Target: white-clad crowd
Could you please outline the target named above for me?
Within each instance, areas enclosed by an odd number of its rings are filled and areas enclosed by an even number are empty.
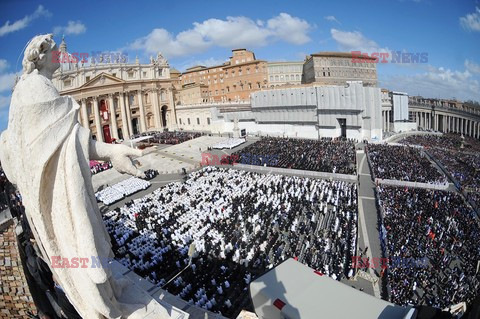
[[[104,215],[105,224],[111,236],[116,256],[120,262],[155,284],[163,285],[188,264],[188,250],[191,243],[195,243],[196,251],[192,265],[165,288],[190,303],[234,318],[242,308],[248,307],[249,300],[247,288],[250,281],[287,258],[292,257],[338,280],[350,272],[350,261],[356,250],[357,216],[357,204],[356,185],[346,182],[321,180],[269,174],[265,175],[239,170],[207,167],[190,174],[185,183],[172,183],[140,199],[134,200]]]
[[[95,194],[97,201],[100,201],[106,205],[110,205],[122,199],[139,191],[147,189],[151,184],[150,182],[139,178],[131,177],[127,179],[112,186],[107,187],[103,189]]]
[[[231,149],[236,147],[246,142],[247,141],[243,138],[230,138],[225,140],[224,140],[212,146],[213,149]]]

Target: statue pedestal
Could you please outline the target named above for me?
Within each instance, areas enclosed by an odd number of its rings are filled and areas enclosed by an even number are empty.
[[[117,279],[122,279],[128,281],[128,285],[123,292],[122,297],[118,299],[121,302],[132,304],[141,304],[146,305],[147,315],[143,318],[148,319],[161,319],[165,318],[178,319],[186,319],[190,318],[190,315],[182,310],[171,305],[155,297],[153,293],[158,289],[155,285],[137,275],[133,272],[116,261],[112,261],[110,264],[113,276]]]

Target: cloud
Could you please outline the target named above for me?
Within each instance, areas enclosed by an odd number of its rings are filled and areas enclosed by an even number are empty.
[[[268,29],[272,30],[273,35],[289,43],[296,45],[301,45],[309,42],[310,40],[307,34],[313,27],[306,21],[297,17],[293,17],[286,13],[280,13],[278,16],[268,20],[267,25]]]
[[[467,70],[472,73],[479,73],[480,75],[480,65],[466,59],[464,64],[466,69]]]
[[[51,15],[52,14],[41,5],[39,5],[35,11],[31,14],[27,15],[23,18],[12,23],[9,22],[11,21],[7,21],[4,25],[0,27],[0,37],[8,34],[25,28],[34,20],[40,17],[50,17]]]
[[[467,16],[461,17],[459,19],[460,23],[463,28],[470,31],[475,31],[480,32],[480,8],[478,7],[477,6],[475,12],[465,15]]]
[[[332,38],[336,41],[340,49],[344,51],[359,51],[371,53],[374,52],[383,52],[379,45],[374,41],[366,37],[358,31],[343,31],[332,28],[331,33]]]
[[[15,81],[15,73],[6,73],[4,74],[0,74],[0,92],[6,91],[12,89]]]
[[[0,59],[0,73],[6,70],[7,69],[9,64],[8,63],[5,59]]]
[[[193,23],[193,28],[180,32],[176,35],[163,28],[157,28],[153,30],[147,35],[135,40],[128,48],[135,50],[143,50],[147,54],[155,54],[160,51],[170,58],[194,54],[203,52],[212,47],[216,46],[228,48],[253,47],[265,46],[269,41],[282,40],[289,43],[297,45],[307,43],[310,39],[307,33],[311,30],[312,26],[304,20],[290,15],[286,13],[282,13],[265,22],[260,20],[255,21],[249,18],[241,16],[237,17],[228,17],[224,20],[212,18],[199,23],[197,22]]]
[[[12,89],[15,81],[16,74],[14,73],[10,73],[4,72],[8,69],[9,65],[8,61],[4,59],[0,59],[0,92],[9,91]]]
[[[341,25],[341,23],[337,20],[335,16],[326,16],[325,18],[326,20],[331,22],[335,22]]]
[[[81,34],[86,32],[86,26],[80,21],[68,21],[67,26],[57,26],[53,29],[53,33],[56,35],[62,35],[60,34],[69,35],[76,35]]]
[[[193,60],[191,59],[182,63],[181,62],[179,67],[180,71],[183,71],[191,67],[200,65],[203,66],[209,67],[219,65],[221,65],[227,61],[224,59],[216,59],[212,57],[209,58],[204,60]]]
[[[330,31],[332,37],[337,44],[340,50],[348,52],[355,51],[360,51],[363,53],[367,53],[370,55],[373,53],[388,53],[388,56],[381,58],[390,61],[392,57],[391,52],[387,47],[382,47],[373,40],[368,38],[358,31],[343,31],[333,28]]]
[[[380,81],[382,86],[390,89],[408,92],[411,96],[419,94],[426,97],[449,98],[453,97],[464,100],[480,100],[480,84],[478,80],[473,77],[469,70],[462,71],[454,70],[442,67],[436,67],[429,65],[425,72],[416,74],[402,75],[395,75]]]
[[[0,95],[0,110],[3,110],[8,108],[10,104],[11,95],[3,96],[5,95]]]

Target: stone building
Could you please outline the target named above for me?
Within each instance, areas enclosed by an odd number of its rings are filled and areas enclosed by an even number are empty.
[[[110,142],[115,139],[125,139],[135,134],[149,130],[172,129],[176,128],[176,117],[174,95],[179,83],[179,72],[170,68],[167,60],[159,53],[155,59],[151,57],[150,64],[140,64],[138,59],[133,63],[129,63],[124,59],[109,60],[100,58],[90,60],[88,65],[80,62],[75,63],[71,62],[62,63],[61,67],[55,73],[52,80],[55,86],[62,95],[70,95],[75,98],[81,107],[79,120],[82,125],[90,129],[94,138],[100,141]],[[60,48],[60,52],[67,53],[66,44],[63,39]]]
[[[268,62],[267,64],[269,87],[273,88],[277,86],[288,85],[297,85],[302,83],[303,66],[304,62],[302,61],[292,61],[288,62]]]
[[[408,101],[409,107],[409,116],[410,120],[417,123],[418,127],[424,130],[431,130],[446,133],[457,133],[479,139],[480,137],[480,106],[465,102],[454,100],[426,98],[419,96],[411,96]]]
[[[351,53],[339,52],[321,52],[308,55],[303,67],[303,83],[313,83],[323,85],[343,85],[348,81],[362,81],[365,86],[377,86],[377,74],[376,63],[367,63],[369,62],[359,63],[355,62],[355,58]],[[362,57],[363,60],[373,61],[376,59],[369,57]]]
[[[267,62],[262,60],[257,60],[254,53],[245,49],[234,49],[228,62],[220,65],[209,67],[201,66],[197,66],[187,69],[181,76],[181,85],[192,84],[202,84],[208,86],[208,90],[209,102],[221,102],[244,101],[249,100],[252,92],[268,87],[267,70]]]
[[[382,116],[381,109],[382,105],[380,88],[372,87],[365,87],[360,81],[353,81],[341,86],[302,86],[264,90],[252,94],[251,103],[251,110],[223,112],[212,108],[212,131],[217,132],[232,132],[235,120],[238,120],[239,129],[245,130],[247,134],[309,138],[316,139],[322,137],[343,137],[361,140],[365,139],[378,141],[382,139]]]

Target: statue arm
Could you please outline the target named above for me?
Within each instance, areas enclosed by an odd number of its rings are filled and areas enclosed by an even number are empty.
[[[144,173],[135,167],[132,160],[133,157],[138,157],[143,155],[143,151],[131,148],[127,146],[119,144],[109,144],[101,142],[96,141],[91,138],[89,146],[89,151],[90,159],[106,161],[111,161],[113,166],[121,173],[126,173],[135,176],[140,177],[144,177]]]

